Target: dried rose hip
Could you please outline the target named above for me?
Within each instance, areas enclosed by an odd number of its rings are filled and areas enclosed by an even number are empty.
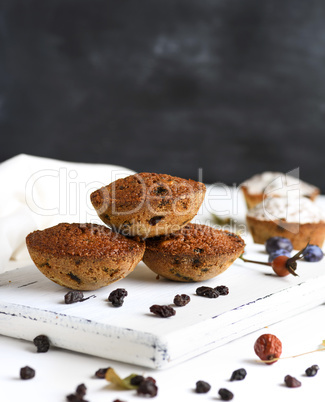
[[[106,379],[105,378],[106,373],[109,368],[109,367],[105,368],[102,368],[98,369],[95,373],[95,377],[102,379]]]
[[[254,345],[254,350],[257,356],[263,361],[267,364],[274,364],[281,355],[282,351],[282,344],[280,340],[274,335],[270,334],[262,334],[256,341]]]
[[[234,396],[232,392],[227,389],[223,388],[220,388],[218,392],[220,396],[221,400],[227,401],[232,400]]]
[[[152,305],[150,308],[150,312],[161,317],[166,318],[173,316],[177,313],[176,312],[171,306],[165,305]]]
[[[120,307],[122,306],[124,302],[124,298],[128,295],[128,292],[123,288],[119,288],[111,292],[108,298],[108,301],[110,301],[114,307]]]
[[[27,366],[20,368],[20,378],[24,380],[33,378],[35,375],[35,370],[32,368],[28,366]]]
[[[174,304],[179,307],[187,305],[190,301],[190,296],[186,295],[187,294],[183,294],[179,295],[179,294],[174,297]]]
[[[219,295],[219,293],[213,288],[205,286],[202,286],[196,289],[196,294],[199,296],[210,298],[217,298]]]
[[[292,388],[296,388],[301,386],[301,382],[295,378],[289,375],[286,375],[284,381],[287,387]]]
[[[37,353],[45,353],[49,350],[50,346],[49,338],[45,335],[40,335],[36,337],[33,340],[34,345],[37,347]]]
[[[196,387],[195,392],[198,393],[207,393],[211,388],[210,384],[204,381],[201,380],[196,382]]]
[[[228,295],[229,293],[229,288],[227,286],[221,285],[214,288],[214,290],[216,290],[219,294],[220,295]]]

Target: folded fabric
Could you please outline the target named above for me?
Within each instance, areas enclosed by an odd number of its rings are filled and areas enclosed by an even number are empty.
[[[126,168],[114,165],[75,163],[21,154],[0,164],[0,185],[1,189],[0,198],[0,273],[10,268],[9,260],[24,261],[29,258],[25,242],[26,235],[34,230],[49,227],[61,222],[86,222],[101,223],[89,200],[91,192],[120,178],[136,173]]]

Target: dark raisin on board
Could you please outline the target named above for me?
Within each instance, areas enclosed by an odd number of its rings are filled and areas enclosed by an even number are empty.
[[[204,381],[200,380],[201,381],[197,381],[196,384],[195,392],[198,393],[208,393],[211,388],[210,384]]]
[[[138,395],[142,395],[151,397],[155,397],[156,396],[158,392],[158,388],[154,379],[150,377],[148,377],[141,382],[138,387],[137,392]]]
[[[37,353],[45,353],[49,350],[50,346],[50,342],[48,337],[45,335],[37,335],[33,340],[33,342],[37,349]]]
[[[221,400],[228,401],[233,399],[234,395],[232,392],[225,388],[220,388],[218,392],[221,399]]]
[[[287,387],[292,388],[296,388],[301,386],[301,382],[295,378],[289,375],[286,375],[284,381]]]
[[[177,313],[176,312],[171,306],[165,305],[152,305],[150,308],[150,312],[151,312],[156,315],[161,317],[166,318],[173,316]]]
[[[176,306],[181,307],[187,305],[190,301],[190,296],[189,296],[185,294],[180,294],[182,295],[177,294],[174,298],[174,300],[173,301]]]
[[[84,295],[82,291],[78,291],[75,290],[71,291],[70,291],[64,296],[65,304],[71,304],[82,301],[84,297]]]
[[[229,288],[227,286],[221,285],[219,286],[218,286],[214,288],[219,294],[219,295],[223,296],[224,295],[228,295],[229,293]]]
[[[20,378],[24,380],[31,379],[35,376],[35,372],[36,373],[34,369],[28,366],[27,366],[20,368]]]
[[[205,286],[201,286],[196,289],[196,293],[199,297],[200,296],[208,298],[215,298],[219,297],[219,293],[213,288]]]
[[[245,379],[245,378],[247,374],[246,370],[243,368],[236,370],[232,373],[230,380],[231,381],[236,381]]]
[[[80,384],[79,384],[76,389],[76,394],[82,397],[86,395],[87,389],[87,388],[84,383]]]
[[[95,377],[102,379],[104,379],[107,371],[110,368],[108,367],[106,368],[102,368],[98,369],[95,373]]]
[[[108,298],[108,301],[110,301],[114,307],[120,307],[122,306],[124,302],[124,298],[128,295],[128,292],[123,288],[119,288],[111,292]]]
[[[311,365],[313,366],[309,367],[305,370],[305,372],[308,377],[312,377],[316,375],[319,369],[319,366],[317,365]]]

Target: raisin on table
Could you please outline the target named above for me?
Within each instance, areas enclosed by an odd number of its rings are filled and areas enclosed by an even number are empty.
[[[49,350],[50,346],[50,342],[48,337],[45,335],[37,335],[33,340],[34,345],[37,347],[37,353],[45,353]]]
[[[166,318],[173,316],[177,313],[176,312],[171,306],[165,305],[152,305],[150,308],[150,312],[161,317]]]

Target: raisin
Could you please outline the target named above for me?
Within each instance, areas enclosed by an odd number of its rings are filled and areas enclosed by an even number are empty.
[[[152,226],[154,226],[164,218],[164,216],[155,216],[153,217],[149,220],[149,224]]]
[[[219,293],[214,289],[210,287],[204,286],[202,286],[196,289],[196,294],[199,296],[210,298],[217,298],[219,295]]]
[[[218,286],[214,288],[219,294],[220,295],[228,295],[229,293],[229,288],[227,286],[221,285],[219,286]]]
[[[24,380],[33,378],[35,375],[35,370],[32,368],[28,366],[27,366],[20,368],[20,378]]]
[[[270,334],[262,334],[256,341],[254,345],[254,350],[257,356],[267,364],[274,364],[281,355],[282,351],[282,344],[280,340],[274,335]]]
[[[295,378],[289,375],[286,375],[284,381],[287,387],[292,388],[296,388],[301,386],[301,382]]]
[[[190,301],[190,296],[186,295],[187,294],[183,294],[179,295],[179,294],[174,297],[174,304],[177,306],[183,306],[187,305]]]
[[[152,305],[150,308],[150,312],[161,317],[166,318],[173,316],[177,313],[176,312],[171,306],[165,305]]]
[[[37,353],[45,353],[49,350],[50,346],[49,338],[45,335],[40,335],[36,337],[33,340],[34,345],[37,347]]]
[[[84,383],[77,385],[76,391],[74,394],[70,394],[66,396],[66,399],[70,402],[87,402],[83,397],[85,396],[87,389]]]
[[[108,301],[110,301],[114,307],[120,307],[122,306],[124,302],[124,298],[128,295],[128,292],[123,288],[119,288],[111,292],[108,298]]]
[[[80,384],[79,384],[76,389],[76,394],[79,396],[84,397],[86,394],[87,388],[84,383]]]
[[[109,369],[107,368],[102,368],[98,369],[95,373],[95,377],[102,379],[104,379],[107,371]]]
[[[198,393],[207,393],[211,388],[210,384],[204,381],[201,380],[196,382],[196,387],[195,392]]]
[[[225,388],[220,388],[218,392],[220,396],[221,400],[227,401],[232,400],[234,396],[232,392]]]
[[[135,375],[137,376],[132,377],[130,381],[130,384],[134,386],[136,386],[140,385],[141,382],[145,380],[145,378],[144,377],[140,375]]]
[[[74,290],[72,291],[70,291],[64,296],[65,304],[70,304],[82,301],[84,297],[83,292]]]
[[[148,377],[140,383],[137,390],[137,394],[139,395],[143,395],[147,396],[154,397],[156,396],[158,392],[158,388],[155,382],[156,381],[149,377]]]
[[[121,400],[119,400],[121,399],[117,399],[112,402],[125,402]]]
[[[312,365],[312,366],[306,369],[305,372],[308,377],[312,377],[316,375],[319,369],[319,366],[317,365]]]
[[[245,379],[245,378],[247,374],[246,370],[243,368],[236,370],[232,373],[230,380],[230,381],[234,381],[241,380]]]

